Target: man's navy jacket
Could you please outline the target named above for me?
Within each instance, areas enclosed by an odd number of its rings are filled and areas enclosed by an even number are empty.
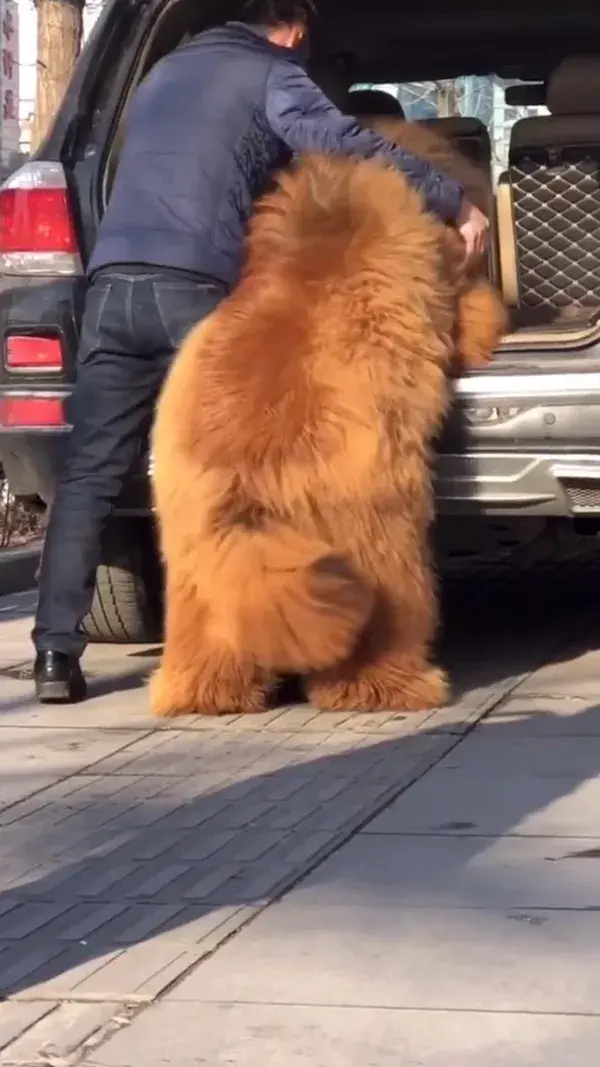
[[[275,169],[289,161],[291,154],[312,152],[333,155],[384,156],[391,159],[424,195],[430,209],[447,221],[458,216],[462,187],[437,173],[429,164],[392,145],[375,132],[360,128],[353,118],[343,115],[310,79],[295,51],[273,44],[249,26],[233,22],[205,32],[159,61],[134,94],[128,115],[126,134],[112,191],[87,273],[115,264],[141,264],[185,270],[214,278],[229,286],[235,283],[240,271],[244,236],[254,200],[266,190]]]

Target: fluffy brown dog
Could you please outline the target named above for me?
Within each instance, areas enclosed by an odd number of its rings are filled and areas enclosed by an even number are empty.
[[[454,354],[462,254],[444,226],[423,211],[421,198],[397,172],[378,163],[313,157],[281,176],[277,189],[260,203],[251,230],[244,276],[231,296],[186,338],[160,398],[153,438],[155,494],[167,577],[166,637],[163,659],[151,686],[152,710],[159,715],[261,711],[276,673],[305,673],[309,699],[323,709],[425,708],[445,702],[446,677],[428,661],[437,622],[435,583],[427,548],[433,508],[429,448],[449,403],[448,373]]]

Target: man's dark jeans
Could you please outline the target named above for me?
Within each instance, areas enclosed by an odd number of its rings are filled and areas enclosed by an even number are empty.
[[[48,525],[41,566],[38,609],[32,637],[38,651],[54,650],[79,657],[86,644],[80,625],[91,607],[104,525],[147,438],[160,388],[176,349],[190,328],[211,312],[227,293],[221,286],[158,272],[120,273],[117,268],[97,274],[87,293],[77,360],[77,380],[72,401],[72,430]]]

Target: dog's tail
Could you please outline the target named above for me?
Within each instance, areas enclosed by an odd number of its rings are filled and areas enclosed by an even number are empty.
[[[345,560],[322,541],[309,539],[275,522],[272,527],[259,531],[233,527],[222,533],[210,578],[212,606],[221,635],[240,657],[264,668],[283,673],[304,673],[329,667],[347,658],[352,652],[373,610],[374,593]]]

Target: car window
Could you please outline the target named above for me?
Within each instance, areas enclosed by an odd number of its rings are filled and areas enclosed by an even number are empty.
[[[504,99],[507,86],[527,84],[517,79],[504,79],[493,76],[463,76],[450,80],[397,83],[362,83],[354,85],[352,89],[376,89],[384,91],[398,99],[404,110],[407,119],[414,121],[452,116],[473,117],[480,119],[488,128],[492,145],[492,161],[495,180],[507,166],[510,131],[518,119],[550,113],[544,106],[509,106]]]

